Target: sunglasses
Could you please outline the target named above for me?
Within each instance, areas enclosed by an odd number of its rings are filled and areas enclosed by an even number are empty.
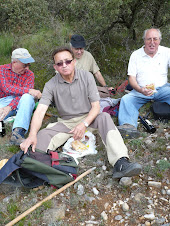
[[[63,66],[64,62],[66,65],[72,64],[70,63],[74,60],[72,59],[73,60],[68,60],[56,63],[55,65],[57,65],[59,67]]]

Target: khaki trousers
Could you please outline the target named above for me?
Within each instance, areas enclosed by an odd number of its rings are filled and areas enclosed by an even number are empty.
[[[93,132],[97,130],[106,148],[109,163],[113,166],[119,158],[124,157],[128,157],[128,151],[120,134],[118,130],[114,124],[113,121],[108,113],[102,112],[96,118],[90,125],[88,128],[89,131]],[[46,128],[39,131],[37,137],[38,141],[36,147],[36,148],[41,150],[45,152],[49,149],[54,151],[55,150],[66,142],[72,135],[73,134],[69,134],[69,131],[84,120],[87,116],[87,114],[80,117],[73,118],[68,120],[64,120],[60,118],[59,117],[58,122],[49,124]]]

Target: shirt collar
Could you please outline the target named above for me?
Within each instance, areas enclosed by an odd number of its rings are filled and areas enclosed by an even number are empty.
[[[62,76],[61,76],[59,72],[58,73],[57,71],[56,76],[58,76],[58,79],[60,83],[67,83],[70,84],[68,82],[64,80]],[[77,70],[76,68],[75,71],[74,77],[72,82],[73,82],[78,79],[78,75]]]

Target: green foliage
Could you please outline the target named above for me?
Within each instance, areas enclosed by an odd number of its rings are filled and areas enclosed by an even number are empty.
[[[0,58],[3,57],[9,56],[10,55],[12,51],[12,47],[14,42],[14,38],[11,34],[7,33],[2,33],[0,36]]]
[[[16,213],[19,209],[16,203],[12,200],[11,200],[9,204],[7,205],[7,209],[8,213],[12,216],[10,216],[13,220],[15,217]]]
[[[45,209],[53,208],[52,207],[52,201],[50,200],[45,202],[44,201],[43,205]]]
[[[0,9],[1,17],[0,21],[1,25],[1,30],[9,30],[15,32],[19,32],[21,36],[25,31],[27,33],[41,27],[42,26],[46,24],[46,18],[48,18],[48,6],[47,1],[43,0],[2,0],[0,4]]]
[[[158,167],[160,171],[164,171],[170,168],[170,162],[166,160],[160,160],[158,164]]]
[[[17,146],[13,145],[8,147],[8,151],[14,154],[15,154],[21,149]]]

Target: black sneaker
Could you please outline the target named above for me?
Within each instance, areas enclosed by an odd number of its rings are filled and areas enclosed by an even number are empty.
[[[134,126],[129,124],[124,124],[120,126],[117,126],[118,129],[120,133],[123,138],[131,139],[133,138],[137,138],[141,135],[140,134]]]
[[[114,166],[113,171],[113,178],[131,177],[134,176],[139,175],[142,169],[142,166],[141,165],[137,163],[133,163],[129,162],[128,158],[124,157],[123,157],[119,159]]]

